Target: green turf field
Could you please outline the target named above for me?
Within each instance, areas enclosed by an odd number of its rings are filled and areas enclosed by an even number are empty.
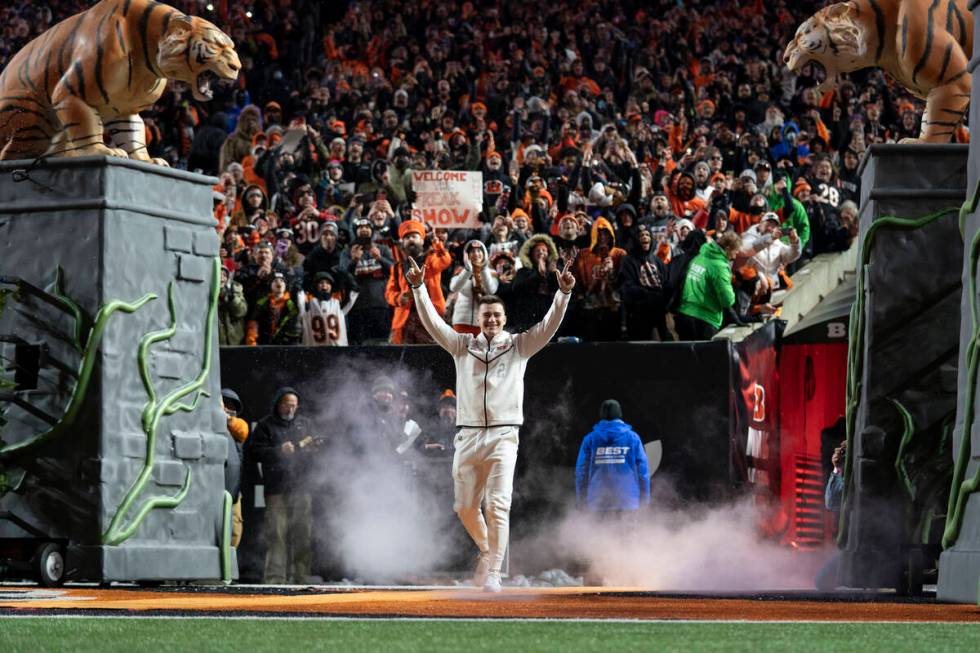
[[[772,651],[851,651],[893,653],[904,651],[977,652],[980,648],[980,627],[976,624],[926,624],[904,623],[884,624],[662,623],[503,622],[483,621],[368,621],[207,620],[60,618],[0,619],[0,652],[93,651],[108,653],[115,651],[161,653],[167,651],[227,651],[236,653],[266,651],[289,653],[315,650],[354,651],[449,651],[453,653],[522,651],[749,651],[757,653]]]

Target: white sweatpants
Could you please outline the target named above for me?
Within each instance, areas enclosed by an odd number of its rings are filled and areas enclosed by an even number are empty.
[[[455,437],[454,444],[455,450],[453,464],[454,494],[454,509],[468,533],[481,552],[489,552],[491,560],[490,571],[499,573],[502,565],[509,538],[509,512],[511,504],[513,480],[519,442],[518,428],[513,426],[484,428],[462,428]],[[481,509],[481,502],[485,507],[486,520]]]

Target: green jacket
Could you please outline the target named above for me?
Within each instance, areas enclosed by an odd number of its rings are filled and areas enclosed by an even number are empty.
[[[769,194],[768,199],[771,210],[780,216],[781,226],[784,232],[789,227],[794,228],[799,236],[801,249],[805,248],[810,238],[811,230],[807,210],[799,200],[790,196],[791,206],[786,207],[786,195],[778,193],[773,189]],[[782,240],[788,243],[788,236],[784,236]]]
[[[697,256],[690,261],[683,288],[679,312],[711,324],[716,329],[721,327],[724,310],[735,303],[735,295],[732,283],[730,263],[721,247],[712,240],[702,246]]]

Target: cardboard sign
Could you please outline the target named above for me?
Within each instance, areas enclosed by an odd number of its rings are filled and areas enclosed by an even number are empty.
[[[482,225],[478,216],[482,210],[482,197],[483,185],[482,172],[474,171],[412,171],[413,190],[416,195],[412,210],[412,217],[421,222],[430,224],[436,228],[457,229],[455,228],[479,229]]]

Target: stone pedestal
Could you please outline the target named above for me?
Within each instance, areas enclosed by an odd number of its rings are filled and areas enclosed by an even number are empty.
[[[978,255],[977,235],[980,230],[980,208],[971,200],[970,211],[965,217],[963,232],[962,302],[961,309],[958,394],[956,423],[953,435],[952,455],[957,464],[957,474],[954,480],[954,501],[950,502],[951,514],[947,521],[946,547],[941,556],[937,597],[944,601],[980,603],[980,494],[970,481],[980,481],[980,435],[977,424],[977,373],[968,363],[970,344],[976,336],[974,327],[979,317],[976,306],[978,298],[977,267],[972,259]],[[970,146],[969,175],[966,195],[973,200],[980,177],[980,146],[975,140]],[[980,86],[980,72],[977,67],[980,56],[976,48],[970,66],[973,76],[973,100],[970,106],[970,124],[975,125],[980,118],[980,104],[977,100],[977,90]],[[980,29],[977,19],[980,6],[973,6],[975,32]]]
[[[229,441],[221,408],[215,315],[219,244],[212,216],[212,178],[116,158],[53,159],[31,168],[27,162],[0,162],[0,289],[9,290],[0,317],[0,369],[17,387],[2,389],[0,440],[0,537],[30,543],[48,539],[63,547],[67,580],[212,579],[237,575],[233,552],[224,544],[229,530],[223,476]]]
[[[951,463],[949,438],[956,406],[962,255],[957,212],[966,194],[967,146],[947,145],[873,145],[862,164],[861,234],[858,245],[858,286],[849,353],[849,414],[852,425],[843,520],[842,583],[855,587],[892,587],[902,593],[916,593],[921,589],[923,570],[930,568],[937,557]]]

